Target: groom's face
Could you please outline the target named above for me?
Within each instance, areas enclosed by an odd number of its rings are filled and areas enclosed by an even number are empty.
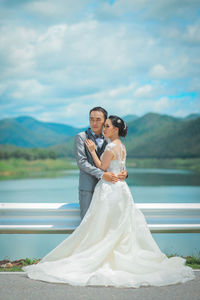
[[[104,115],[101,111],[92,111],[90,114],[90,126],[92,130],[94,133],[100,135],[98,134],[102,133],[102,130],[105,122]]]

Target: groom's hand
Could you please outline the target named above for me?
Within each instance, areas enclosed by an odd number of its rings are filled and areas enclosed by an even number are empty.
[[[115,183],[119,180],[117,176],[112,172],[104,172],[103,177],[102,175],[102,179],[103,179],[109,182]]]
[[[117,176],[119,180],[124,181],[126,179],[127,175],[127,171],[125,170],[124,170],[120,172]]]

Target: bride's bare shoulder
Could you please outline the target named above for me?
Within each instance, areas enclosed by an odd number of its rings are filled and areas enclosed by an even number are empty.
[[[116,145],[115,143],[111,142],[106,145],[106,150],[110,150],[114,148]]]

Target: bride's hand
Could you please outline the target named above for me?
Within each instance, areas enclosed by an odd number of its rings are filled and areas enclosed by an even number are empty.
[[[96,146],[94,142],[92,140],[88,139],[85,141],[85,143],[89,151],[91,152],[95,151]]]
[[[126,170],[122,170],[117,176],[119,180],[124,181],[126,179],[127,175],[127,171]]]

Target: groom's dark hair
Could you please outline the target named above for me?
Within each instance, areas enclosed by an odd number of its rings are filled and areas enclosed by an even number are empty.
[[[106,121],[108,114],[107,112],[104,108],[100,107],[95,107],[91,109],[89,113],[89,117],[92,111],[99,111],[103,113],[104,114],[104,118]]]

